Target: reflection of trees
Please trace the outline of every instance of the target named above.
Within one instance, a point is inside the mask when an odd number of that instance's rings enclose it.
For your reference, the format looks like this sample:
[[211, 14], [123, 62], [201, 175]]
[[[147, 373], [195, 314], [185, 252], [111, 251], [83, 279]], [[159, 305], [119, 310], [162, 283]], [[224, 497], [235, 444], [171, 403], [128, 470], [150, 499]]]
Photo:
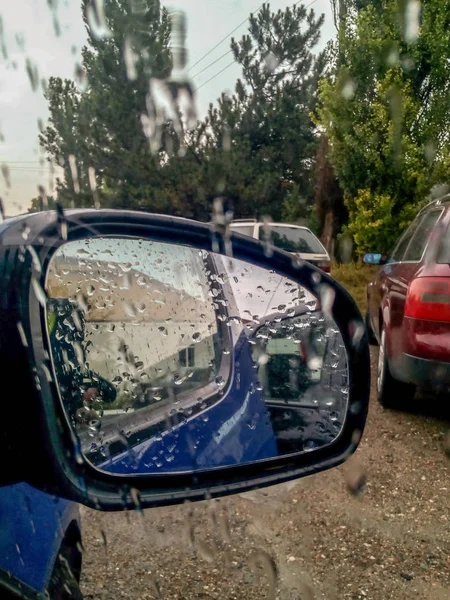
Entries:
[[258, 329], [255, 333], [255, 338], [260, 344], [254, 347], [254, 359], [258, 362], [258, 356], [263, 353], [268, 355], [268, 362], [260, 368], [259, 375], [264, 387], [266, 398], [286, 400], [298, 399], [303, 396], [313, 382], [312, 375], [318, 369], [312, 370], [308, 365], [309, 358], [317, 357], [321, 365], [326, 348], [327, 337], [324, 323], [319, 321], [317, 317], [303, 314], [289, 318], [285, 318], [280, 322], [272, 321]]
[[267, 386], [266, 395], [271, 398], [289, 400], [296, 399], [304, 394], [310, 385], [309, 372], [307, 367], [301, 359], [299, 355], [289, 354], [276, 354], [271, 356], [267, 366]]

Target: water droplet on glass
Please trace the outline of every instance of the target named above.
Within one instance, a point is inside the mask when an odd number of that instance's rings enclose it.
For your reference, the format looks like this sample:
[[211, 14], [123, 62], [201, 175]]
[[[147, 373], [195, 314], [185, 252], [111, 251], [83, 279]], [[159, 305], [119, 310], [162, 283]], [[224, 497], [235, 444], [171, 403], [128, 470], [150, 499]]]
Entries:
[[85, 70], [80, 64], [76, 64], [75, 68], [74, 77], [79, 90], [82, 92], [86, 91], [88, 85], [88, 81], [87, 74]]
[[132, 303], [124, 302], [123, 305], [126, 315], [132, 318], [136, 316], [137, 314], [136, 308], [135, 307]]
[[320, 285], [319, 289], [321, 306], [322, 310], [326, 316], [331, 316], [334, 302], [335, 298], [335, 292], [333, 288], [329, 285], [324, 283]]
[[11, 186], [10, 170], [8, 166], [4, 163], [3, 163], [0, 168], [7, 187], [8, 188], [12, 187]]
[[58, 202], [56, 206], [57, 218], [58, 231], [62, 240], [67, 240], [68, 232], [68, 227], [67, 222], [62, 205]]
[[68, 159], [70, 170], [72, 181], [72, 183], [75, 194], [79, 194], [80, 192], [80, 188], [78, 176], [78, 170], [75, 157], [72, 153], [68, 157]]
[[46, 305], [47, 300], [47, 296], [39, 281], [34, 277], [32, 279], [32, 284], [33, 290], [38, 301], [41, 305], [41, 306], [45, 307]]
[[37, 66], [27, 57], [25, 66], [26, 70], [33, 92], [37, 90], [39, 86], [39, 75]]
[[111, 37], [111, 32], [106, 22], [104, 11], [104, 0], [92, 0], [86, 9], [86, 16], [87, 22], [93, 37], [99, 40], [106, 38]]
[[222, 389], [224, 388], [226, 383], [223, 377], [221, 376], [217, 376], [215, 380], [216, 386], [217, 384], [218, 389]]
[[24, 347], [28, 347], [28, 343], [24, 329], [22, 323], [19, 321], [17, 324], [17, 326], [21, 340], [22, 343]]
[[268, 52], [264, 59], [264, 63], [267, 70], [271, 72], [272, 72], [277, 68], [279, 64], [279, 60], [276, 56], [271, 50], [270, 52]]
[[358, 463], [354, 462], [350, 465], [349, 465], [345, 473], [345, 479], [348, 489], [351, 494], [355, 496], [359, 496], [362, 492], [366, 484], [366, 476], [364, 471]]
[[314, 371], [322, 368], [323, 363], [323, 359], [321, 357], [317, 356], [312, 356], [307, 358], [307, 365], [310, 370]]
[[138, 56], [134, 50], [132, 45], [132, 41], [128, 36], [124, 43], [124, 57], [126, 68], [127, 76], [130, 81], [133, 81], [137, 79], [136, 63], [138, 59]]
[[182, 384], [186, 381], [187, 377], [185, 376], [180, 376], [179, 374], [175, 374], [173, 380], [175, 385], [180, 385]]
[[140, 491], [135, 488], [131, 488], [130, 490], [130, 494], [134, 505], [136, 510], [141, 513], [142, 513], [142, 509], [140, 495]]
[[356, 89], [356, 86], [353, 80], [349, 77], [348, 77], [341, 87], [341, 94], [343, 98], [347, 100], [351, 100], [354, 97]]
[[445, 453], [448, 458], [450, 458], [450, 430], [449, 430], [444, 437], [443, 444], [443, 448]]
[[252, 553], [248, 559], [248, 563], [256, 578], [259, 580], [261, 576], [261, 569], [267, 580], [269, 587], [267, 597], [271, 600], [275, 600], [276, 596], [278, 581], [278, 571], [276, 563], [273, 557], [267, 552], [265, 550], [259, 549]]
[[166, 337], [168, 335], [168, 331], [167, 330], [164, 326], [160, 326], [159, 328], [158, 326], [158, 332], [164, 337]]
[[405, 10], [405, 27], [404, 38], [407, 43], [415, 43], [419, 37], [420, 25], [421, 4], [420, 0], [408, 0]]
[[352, 320], [349, 324], [349, 333], [351, 337], [351, 343], [356, 347], [358, 346], [365, 332], [364, 324]]
[[201, 340], [201, 334], [198, 332], [197, 332], [192, 335], [192, 339], [194, 342], [195, 343], [199, 343]]

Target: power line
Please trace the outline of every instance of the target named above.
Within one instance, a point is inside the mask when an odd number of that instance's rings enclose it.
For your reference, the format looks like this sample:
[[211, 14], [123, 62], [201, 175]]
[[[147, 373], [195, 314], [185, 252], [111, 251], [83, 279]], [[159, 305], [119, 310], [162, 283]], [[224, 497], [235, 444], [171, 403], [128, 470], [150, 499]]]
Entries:
[[197, 91], [214, 79], [230, 67], [234, 64], [236, 64], [234, 60], [232, 62], [225, 67], [220, 71], [218, 72], [205, 82], [195, 89], [195, 91]]
[[51, 170], [47, 167], [9, 167], [8, 165], [8, 170], [11, 171], [32, 172], [48, 171]]
[[[194, 91], [197, 91], [207, 84], [233, 65], [235, 62], [233, 59], [233, 61], [206, 81], [196, 88]], [[241, 24], [230, 33], [227, 37], [222, 40], [203, 57], [192, 66], [194, 66], [200, 62], [205, 57], [221, 44], [224, 40], [229, 38], [229, 36], [247, 21], [250, 20], [248, 16]], [[195, 77], [217, 62], [222, 58], [233, 51], [230, 50], [215, 61], [206, 67], [201, 71], [192, 77]], [[306, 7], [305, 5], [305, 10], [314, 4], [318, 0], [312, 0]], [[303, 0], [298, 0], [292, 5], [292, 9], [293, 8]], [[254, 14], [255, 14], [261, 9], [263, 5], [261, 5]]]
[[199, 75], [215, 64], [223, 58], [228, 55], [232, 53], [232, 51], [231, 49], [225, 53], [217, 59], [198, 72], [194, 75], [191, 77], [193, 78], [197, 77]]
[[[190, 67], [190, 69], [192, 69], [201, 62], [219, 46], [225, 41], [235, 32], [250, 19], [247, 16], [243, 21], [221, 40], [205, 54]], [[258, 13], [261, 9], [263, 7], [264, 3], [258, 7], [258, 9], [252, 14], [254, 14]]]

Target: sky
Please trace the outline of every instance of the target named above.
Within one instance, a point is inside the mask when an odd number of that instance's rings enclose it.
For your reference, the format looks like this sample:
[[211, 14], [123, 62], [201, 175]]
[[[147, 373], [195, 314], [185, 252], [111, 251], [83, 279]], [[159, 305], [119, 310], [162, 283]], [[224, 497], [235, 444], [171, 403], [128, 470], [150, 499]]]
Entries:
[[[31, 63], [39, 78], [57, 76], [73, 78], [77, 64], [81, 62], [81, 48], [87, 39], [81, 15], [80, 0], [3, 0], [0, 9], [0, 191], [7, 217], [24, 212], [29, 208], [32, 198], [38, 196], [37, 185], [43, 185], [47, 192], [51, 191], [49, 169], [38, 143], [38, 119], [46, 123], [48, 116], [47, 106], [40, 84], [34, 91], [27, 70], [27, 60]], [[205, 115], [210, 102], [214, 102], [222, 92], [232, 91], [236, 80], [241, 75], [238, 64], [230, 65], [232, 58], [230, 54], [223, 56], [229, 49], [231, 36], [239, 38], [247, 32], [247, 17], [261, 6], [263, 0], [174, 0], [162, 3], [170, 9], [183, 10], [188, 18], [187, 45], [189, 55], [190, 75], [197, 90], [197, 110], [199, 118]], [[325, 13], [325, 17], [320, 48], [335, 35], [329, 0], [304, 0], [304, 4], [313, 8], [317, 14]], [[52, 12], [48, 4], [55, 6], [61, 28], [60, 36], [55, 35]], [[271, 0], [270, 5], [273, 11], [293, 5], [293, 1]], [[7, 53], [6, 60], [1, 50], [2, 45]]]

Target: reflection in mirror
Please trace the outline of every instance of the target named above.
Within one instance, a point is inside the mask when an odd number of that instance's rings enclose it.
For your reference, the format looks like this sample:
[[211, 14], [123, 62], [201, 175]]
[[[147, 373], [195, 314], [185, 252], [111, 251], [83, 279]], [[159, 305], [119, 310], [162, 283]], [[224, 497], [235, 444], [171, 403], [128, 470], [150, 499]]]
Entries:
[[220, 255], [183, 246], [132, 238], [105, 237], [65, 243], [54, 253], [47, 275], [47, 331], [55, 378], [67, 417], [78, 438], [82, 455], [100, 469], [111, 472], [140, 474], [197, 470], [271, 458], [285, 453], [302, 452], [331, 443], [337, 436], [345, 419], [348, 401], [348, 365], [343, 339], [325, 307], [331, 303], [321, 296], [321, 302], [306, 289], [272, 271]]

